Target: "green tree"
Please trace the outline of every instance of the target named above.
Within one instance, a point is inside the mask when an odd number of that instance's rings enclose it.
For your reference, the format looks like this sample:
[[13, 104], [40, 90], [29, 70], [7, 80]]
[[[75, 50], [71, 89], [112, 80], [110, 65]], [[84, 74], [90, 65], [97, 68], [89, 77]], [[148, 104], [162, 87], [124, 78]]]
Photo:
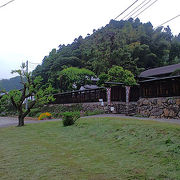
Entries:
[[[12, 71], [12, 73], [18, 73], [21, 79], [21, 83], [23, 86], [24, 87], [20, 90], [12, 90], [7, 93], [8, 92], [4, 91], [2, 92], [6, 94], [0, 99], [0, 105], [2, 105], [10, 103], [15, 107], [18, 113], [18, 117], [19, 123], [18, 121], [18, 126], [24, 126], [24, 119], [30, 112], [32, 108], [36, 105], [42, 105], [49, 102], [54, 100], [53, 95], [52, 96], [53, 89], [51, 85], [47, 86], [49, 87], [41, 86], [41, 84], [42, 78], [39, 76], [34, 79], [30, 73], [25, 72], [25, 64], [22, 64], [22, 68], [18, 70]], [[29, 103], [27, 109], [25, 109], [25, 107], [24, 103], [27, 98], [31, 98], [29, 97], [33, 97], [33, 100], [29, 100]]]
[[99, 78], [98, 82], [97, 83], [98, 86], [104, 86], [105, 84], [106, 81], [107, 83], [109, 76], [109, 75], [105, 73], [101, 73], [98, 78]]
[[58, 74], [56, 73], [63, 70], [63, 65], [70, 67], [86, 68], [92, 71], [97, 75], [99, 75], [104, 72], [107, 73], [110, 68], [114, 65], [120, 66], [130, 71], [137, 76], [143, 70], [149, 69], [171, 64], [178, 63], [180, 58], [180, 34], [177, 36], [173, 36], [169, 27], [166, 27], [163, 32], [163, 27], [161, 27], [154, 29], [150, 22], [146, 23], [142, 23], [139, 19], [133, 19], [131, 18], [127, 21], [119, 21], [111, 20], [109, 24], [97, 30], [93, 30], [93, 34], [89, 35], [84, 38], [81, 36], [75, 39], [71, 44], [65, 45], [60, 45], [58, 50], [53, 49], [49, 54], [49, 55], [44, 58], [41, 66], [38, 66], [34, 72], [34, 75], [41, 75], [43, 79], [43, 84], [49, 81], [52, 83], [53, 87], [58, 89], [58, 85], [59, 81], [57, 80]]
[[136, 81], [133, 74], [128, 70], [124, 70], [122, 67], [118, 66], [113, 66], [108, 72], [108, 81], [115, 82], [125, 83], [123, 84], [129, 86], [136, 85]]
[[63, 91], [67, 91], [78, 90], [81, 86], [92, 83], [91, 82], [91, 78], [96, 76], [95, 75], [94, 72], [91, 71], [87, 69], [81, 68], [83, 69], [80, 69], [75, 67], [71, 67], [60, 71], [59, 75], [60, 85], [60, 89]]

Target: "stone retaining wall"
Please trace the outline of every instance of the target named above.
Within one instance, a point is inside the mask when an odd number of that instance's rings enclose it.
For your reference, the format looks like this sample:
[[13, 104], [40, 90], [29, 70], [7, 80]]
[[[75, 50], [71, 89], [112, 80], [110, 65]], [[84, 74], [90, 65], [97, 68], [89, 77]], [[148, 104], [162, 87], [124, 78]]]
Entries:
[[[104, 102], [104, 106], [102, 106], [100, 102], [95, 102], [97, 103], [84, 103], [78, 104], [82, 106], [82, 112], [90, 111], [101, 110], [105, 112], [106, 113], [115, 113], [122, 114], [135, 115], [137, 112], [137, 102], [130, 102], [128, 105], [124, 102], [113, 102], [112, 101], [111, 106], [108, 106], [107, 102]], [[63, 106], [65, 106], [69, 107], [73, 105], [76, 105], [74, 104], [63, 104]], [[114, 111], [111, 111], [111, 107], [114, 107]]]
[[137, 102], [131, 102], [127, 104], [128, 103], [122, 102], [112, 102], [112, 106], [115, 108], [115, 112], [114, 113], [122, 114], [126, 114], [131, 116], [132, 115], [136, 115], [137, 113]]
[[161, 98], [141, 98], [138, 102], [137, 110], [139, 114], [146, 117], [157, 118], [172, 118], [179, 119], [180, 117], [180, 97], [163, 97]]

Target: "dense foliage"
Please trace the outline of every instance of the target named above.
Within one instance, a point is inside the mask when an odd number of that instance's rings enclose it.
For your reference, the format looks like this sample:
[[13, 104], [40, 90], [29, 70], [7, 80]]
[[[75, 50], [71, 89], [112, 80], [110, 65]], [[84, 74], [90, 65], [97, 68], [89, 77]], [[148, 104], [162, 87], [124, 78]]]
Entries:
[[113, 82], [122, 83], [127, 86], [131, 86], [136, 85], [136, 81], [133, 74], [128, 70], [123, 69], [121, 66], [112, 66], [114, 67], [110, 68], [106, 74], [105, 73], [101, 73], [99, 76], [99, 81], [96, 83], [100, 86], [104, 86], [105, 84], [105, 82]]
[[114, 65], [121, 66], [125, 69], [131, 71], [135, 76], [139, 74], [142, 70], [152, 68], [158, 67], [171, 64], [180, 63], [180, 34], [177, 36], [173, 36], [169, 27], [166, 28], [160, 27], [155, 30], [150, 22], [146, 23], [141, 23], [139, 19], [134, 20], [130, 19], [127, 21], [119, 21], [111, 20], [109, 24], [97, 30], [94, 30], [92, 35], [88, 35], [84, 38], [81, 36], [74, 40], [73, 44], [64, 45], [60, 45], [58, 49], [53, 49], [48, 56], [44, 57], [42, 64], [37, 67], [33, 73], [35, 75], [41, 75], [43, 79], [43, 83], [51, 82], [54, 88], [59, 89], [59, 72], [66, 68], [71, 67], [85, 68], [90, 70], [94, 72], [97, 76], [102, 73], [107, 73], [110, 68]]
[[83, 68], [81, 69], [74, 67], [69, 67], [69, 68], [62, 70], [59, 74], [60, 86], [59, 86], [62, 91], [73, 90], [79, 90], [81, 86], [83, 86], [87, 84], [91, 83], [91, 78], [96, 76], [95, 75], [92, 71]]
[[80, 118], [80, 112], [65, 112], [62, 114], [63, 120], [63, 125], [65, 126], [69, 126], [73, 125], [76, 121], [76, 120]]

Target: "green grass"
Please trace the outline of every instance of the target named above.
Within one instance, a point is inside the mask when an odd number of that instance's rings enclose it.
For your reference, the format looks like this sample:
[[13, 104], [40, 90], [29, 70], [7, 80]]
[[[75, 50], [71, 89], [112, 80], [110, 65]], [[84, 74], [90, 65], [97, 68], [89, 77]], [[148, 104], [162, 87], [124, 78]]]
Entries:
[[24, 127], [18, 128], [19, 127], [0, 128], [0, 179], [24, 180], [48, 179], [57, 180], [90, 180], [137, 179], [176, 179], [180, 179], [180, 126], [171, 124], [148, 121], [117, 118], [90, 118], [86, 119], [81, 119], [73, 126], [63, 127], [61, 122], [47, 122], [36, 124], [29, 124]]

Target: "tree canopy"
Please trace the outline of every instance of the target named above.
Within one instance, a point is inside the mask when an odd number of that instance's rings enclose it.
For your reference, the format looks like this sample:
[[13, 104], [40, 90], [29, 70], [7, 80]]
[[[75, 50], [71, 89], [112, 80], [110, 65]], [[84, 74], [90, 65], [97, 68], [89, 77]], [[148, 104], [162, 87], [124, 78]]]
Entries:
[[115, 82], [122, 83], [126, 86], [131, 86], [136, 85], [136, 81], [133, 74], [128, 70], [124, 70], [121, 66], [112, 66], [114, 67], [110, 68], [107, 74], [103, 73], [99, 75], [99, 80], [98, 85], [104, 85], [105, 82]]
[[171, 30], [168, 25], [163, 31], [163, 27], [161, 27], [154, 29], [151, 23], [143, 23], [138, 19], [130, 19], [127, 21], [120, 20], [122, 21], [111, 20], [106, 26], [94, 31], [90, 36], [89, 34], [84, 38], [80, 36], [74, 40], [71, 44], [65, 45], [59, 45], [59, 49], [53, 49], [43, 60], [41, 65], [40, 65], [34, 70], [33, 75], [36, 76], [40, 75], [43, 79], [43, 84], [47, 83], [49, 80], [54, 88], [59, 89], [58, 72], [70, 67], [85, 68], [90, 70], [94, 72], [97, 76], [103, 73], [107, 73], [109, 69], [113, 66], [120, 66], [125, 69], [130, 71], [136, 76], [142, 71], [147, 69], [178, 63], [180, 62], [180, 33], [177, 37], [172, 35]]
[[91, 82], [91, 78], [94, 77], [95, 77], [95, 73], [91, 71], [84, 68], [80, 69], [75, 67], [70, 67], [65, 69], [61, 71], [60, 71], [59, 75], [60, 85], [60, 89], [63, 91], [79, 90], [81, 86], [92, 83]]

